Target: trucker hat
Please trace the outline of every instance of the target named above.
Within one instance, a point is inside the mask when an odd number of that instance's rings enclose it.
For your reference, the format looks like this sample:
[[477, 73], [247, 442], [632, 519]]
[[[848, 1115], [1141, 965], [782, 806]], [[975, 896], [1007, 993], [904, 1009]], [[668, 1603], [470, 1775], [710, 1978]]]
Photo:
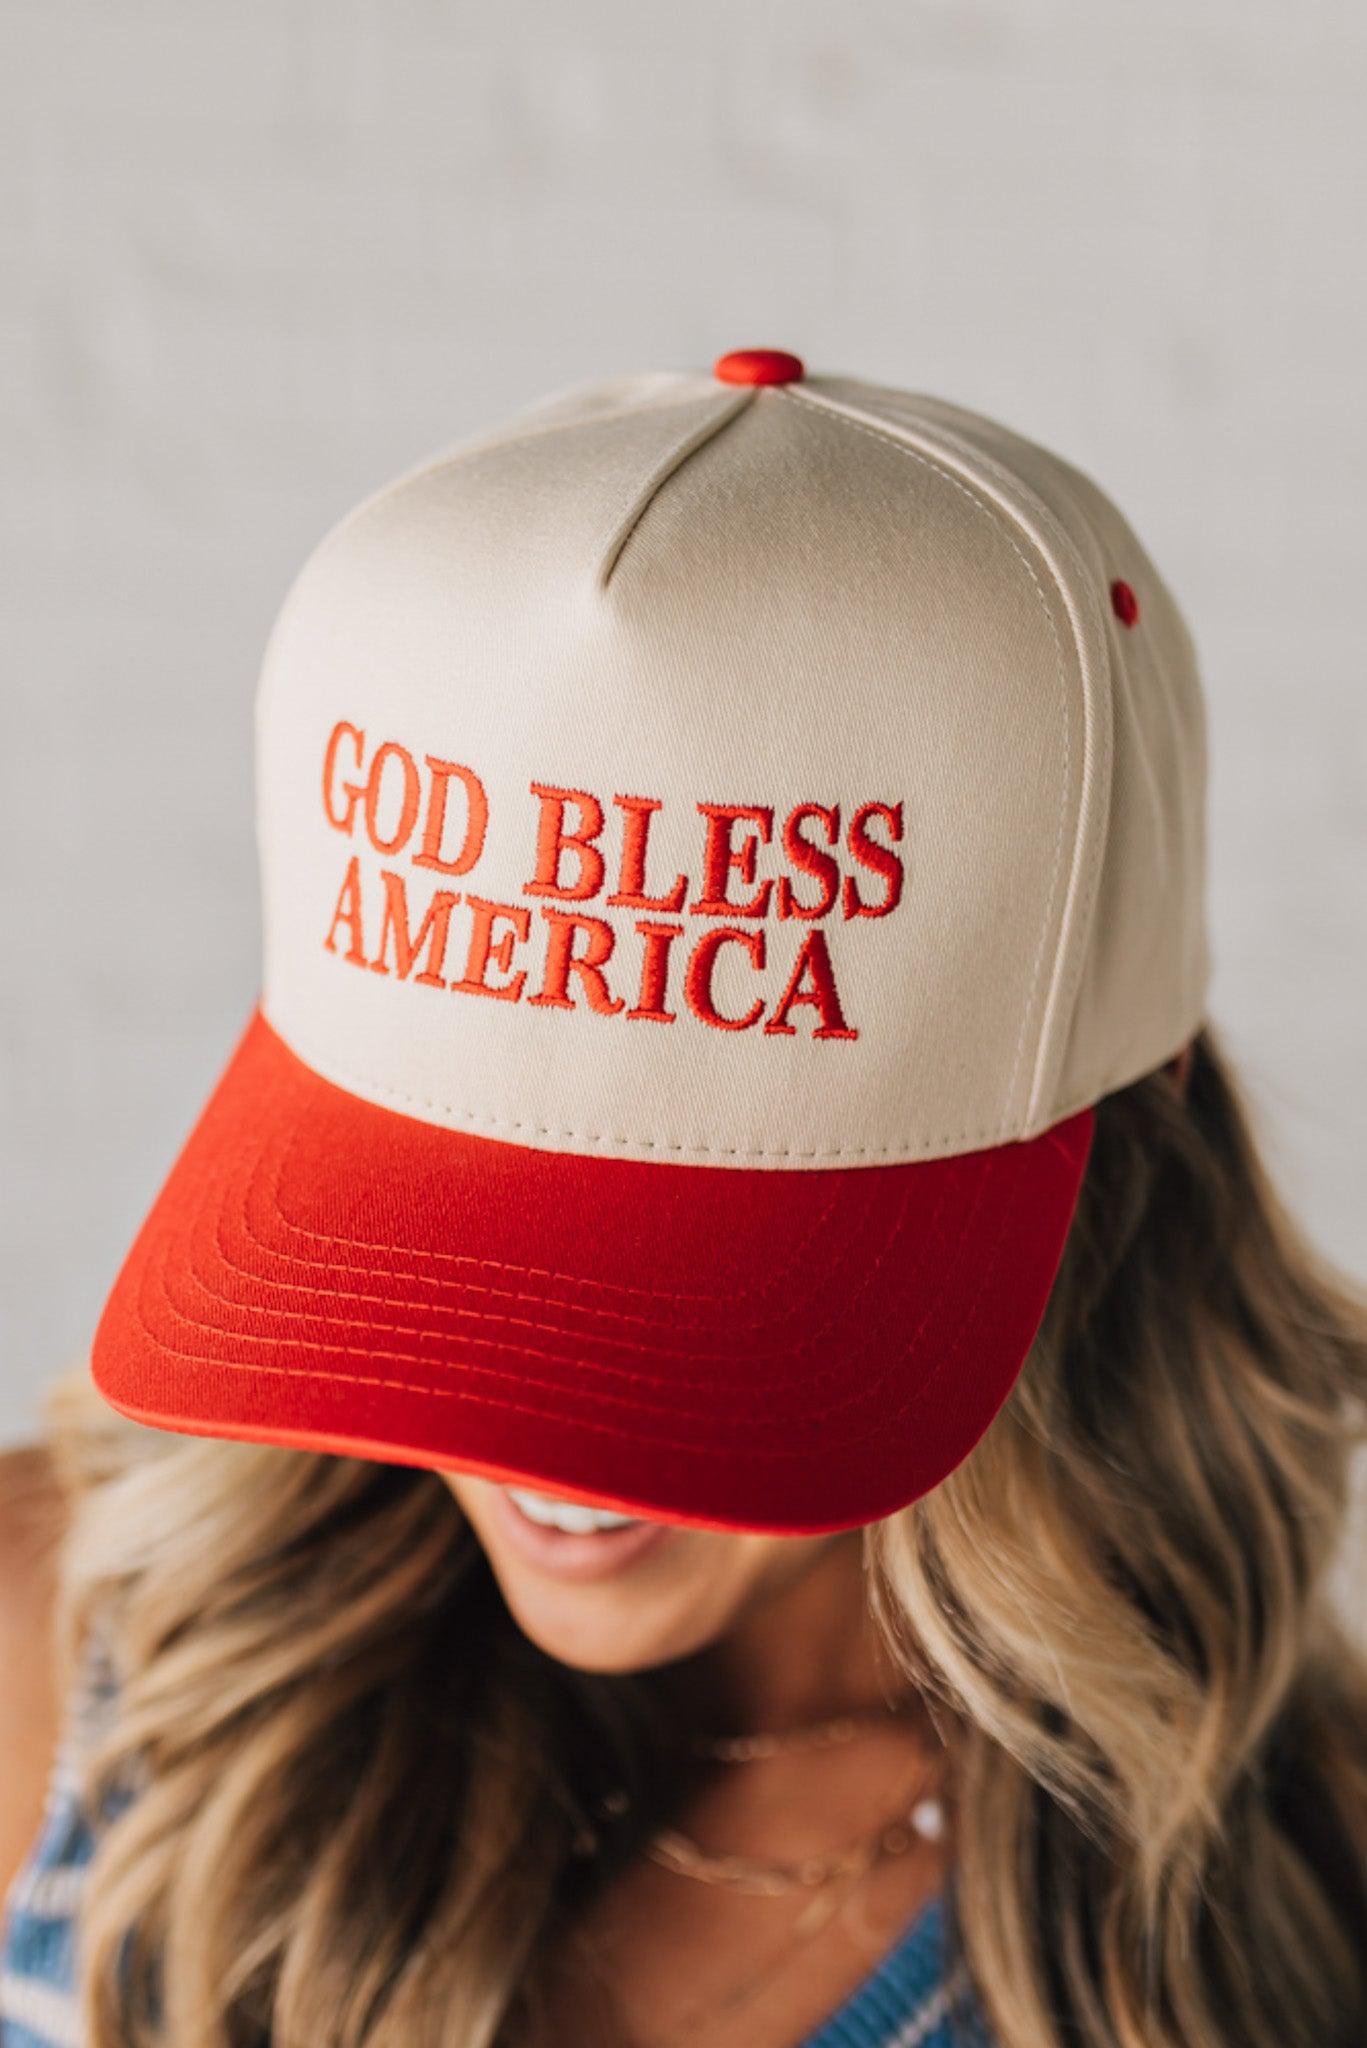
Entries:
[[1203, 1020], [1204, 714], [1189, 636], [1162, 582], [1113, 505], [1079, 472], [985, 418], [929, 398], [806, 372], [785, 352], [745, 349], [702, 372], [634, 375], [563, 393], [381, 489], [327, 534], [294, 583], [269, 642], [256, 703], [257, 818], [265, 951], [259, 1001], [119, 1273], [93, 1339], [93, 1376], [112, 1405], [153, 1426], [473, 1473], [697, 1526], [802, 1533], [857, 1526], [932, 1489], [969, 1453], [1003, 1403], [1036, 1335], [1077, 1201], [1098, 1099], [1173, 1058]]

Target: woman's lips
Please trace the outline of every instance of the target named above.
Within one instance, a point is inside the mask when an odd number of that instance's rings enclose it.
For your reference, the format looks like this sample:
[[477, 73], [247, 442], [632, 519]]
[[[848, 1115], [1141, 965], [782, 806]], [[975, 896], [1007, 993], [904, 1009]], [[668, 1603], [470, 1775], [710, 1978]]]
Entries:
[[587, 1581], [607, 1578], [622, 1572], [680, 1532], [675, 1525], [646, 1520], [587, 1534], [572, 1533], [531, 1521], [512, 1498], [508, 1488], [499, 1485], [493, 1495], [499, 1535], [513, 1553], [548, 1575], [567, 1581]]

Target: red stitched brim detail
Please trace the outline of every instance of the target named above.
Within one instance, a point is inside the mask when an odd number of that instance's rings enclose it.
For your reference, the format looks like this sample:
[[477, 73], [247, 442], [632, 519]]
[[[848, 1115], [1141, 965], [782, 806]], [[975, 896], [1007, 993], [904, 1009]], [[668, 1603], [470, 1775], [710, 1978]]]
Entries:
[[1038, 1327], [1085, 1169], [1093, 1116], [1085, 1110], [1037, 1139], [928, 1163], [842, 1170], [754, 1170], [632, 1162], [542, 1151], [433, 1126], [356, 1098], [300, 1062], [258, 1012], [251, 1021], [130, 1252], [97, 1328], [92, 1361], [97, 1386], [116, 1408], [157, 1427], [480, 1473], [698, 1526], [809, 1534], [879, 1519], [931, 1489], [970, 1451], [1004, 1400]]

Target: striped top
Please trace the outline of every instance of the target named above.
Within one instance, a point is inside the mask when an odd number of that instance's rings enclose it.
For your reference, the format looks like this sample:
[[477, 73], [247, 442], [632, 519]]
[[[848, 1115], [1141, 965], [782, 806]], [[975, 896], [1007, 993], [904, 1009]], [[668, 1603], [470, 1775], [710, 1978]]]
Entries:
[[[70, 1705], [51, 1775], [42, 1826], [28, 1861], [15, 1880], [0, 1914], [0, 2048], [83, 2048], [74, 1995], [77, 1918], [82, 1886], [95, 1846], [98, 1825], [81, 1802], [74, 1763], [97, 1718], [110, 1710], [115, 1690], [106, 1665], [96, 1660], [91, 1664]], [[990, 2041], [962, 1964], [950, 1968], [947, 1951], [947, 1900], [937, 1896], [921, 1909], [865, 1979], [798, 2048], [990, 2048]]]

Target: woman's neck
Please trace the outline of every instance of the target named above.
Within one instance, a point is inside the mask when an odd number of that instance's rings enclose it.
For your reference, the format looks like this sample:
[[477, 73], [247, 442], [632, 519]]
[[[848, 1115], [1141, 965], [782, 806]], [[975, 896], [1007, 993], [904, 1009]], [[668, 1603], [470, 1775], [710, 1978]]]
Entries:
[[859, 1531], [835, 1535], [801, 1576], [748, 1611], [721, 1640], [675, 1670], [681, 1705], [697, 1725], [723, 1733], [796, 1728], [905, 1697], [910, 1686], [890, 1658], [869, 1609]]

